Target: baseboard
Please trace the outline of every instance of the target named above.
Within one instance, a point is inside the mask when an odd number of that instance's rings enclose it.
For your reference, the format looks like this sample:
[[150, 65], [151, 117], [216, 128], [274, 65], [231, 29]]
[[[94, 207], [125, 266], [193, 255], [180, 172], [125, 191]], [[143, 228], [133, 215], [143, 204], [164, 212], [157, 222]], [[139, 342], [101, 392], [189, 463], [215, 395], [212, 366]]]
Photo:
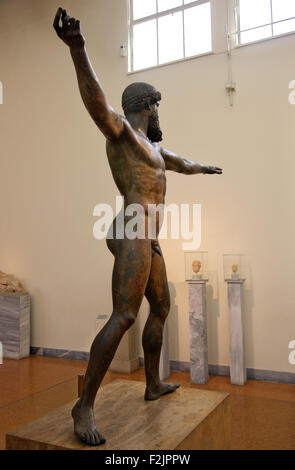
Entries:
[[37, 347], [31, 347], [30, 350], [30, 354], [33, 356], [43, 356], [50, 357], [67, 359], [84, 361], [88, 361], [89, 359], [89, 352], [75, 351], [68, 350], [56, 349]]
[[[261, 381], [295, 385], [295, 373], [266, 370], [262, 370], [249, 368], [247, 370], [247, 379]], [[31, 347], [30, 350], [31, 355], [43, 356], [76, 360], [85, 361], [89, 360], [89, 352], [74, 351], [58, 349]], [[209, 374], [215, 376], [221, 376], [230, 377], [230, 367], [222, 365], [209, 365]], [[190, 372], [190, 362], [170, 360], [170, 371]], [[139, 357], [140, 367], [144, 367], [144, 359]]]
[[[295, 373], [284, 372], [267, 370], [262, 370], [250, 368], [247, 368], [247, 379], [268, 382], [272, 382], [286, 384], [290, 384], [295, 385]], [[230, 367], [222, 365], [209, 365], [209, 375], [215, 376], [219, 376], [230, 377]], [[170, 370], [173, 371], [186, 372], [190, 372], [190, 363], [183, 361], [178, 361], [170, 360]], [[140, 357], [140, 364], [142, 368], [144, 365], [144, 359]]]
[[247, 377], [249, 380], [266, 381], [279, 383], [290, 384], [295, 385], [295, 373], [281, 372], [277, 371], [263, 370], [253, 369], [249, 368], [248, 370], [247, 368]]

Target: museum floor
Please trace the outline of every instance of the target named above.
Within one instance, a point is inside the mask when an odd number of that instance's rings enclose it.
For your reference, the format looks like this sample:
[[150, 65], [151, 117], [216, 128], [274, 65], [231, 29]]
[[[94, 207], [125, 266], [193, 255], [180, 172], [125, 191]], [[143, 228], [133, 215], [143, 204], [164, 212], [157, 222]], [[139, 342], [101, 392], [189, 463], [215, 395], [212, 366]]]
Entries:
[[[231, 449], [264, 450], [276, 449], [281, 450], [295, 449], [295, 386], [253, 381], [249, 381], [245, 387], [231, 386], [229, 378], [221, 377], [210, 377], [209, 383], [205, 386], [190, 385], [189, 373], [171, 372], [171, 380], [180, 382], [183, 387], [193, 387], [203, 389], [227, 392], [231, 394]], [[5, 449], [5, 434], [20, 426], [37, 418], [77, 398], [77, 375], [85, 373], [86, 362], [34, 356], [20, 361], [4, 360], [4, 364], [0, 366], [0, 449]], [[104, 383], [120, 378], [143, 381], [145, 372], [141, 369], [131, 375], [107, 373]]]

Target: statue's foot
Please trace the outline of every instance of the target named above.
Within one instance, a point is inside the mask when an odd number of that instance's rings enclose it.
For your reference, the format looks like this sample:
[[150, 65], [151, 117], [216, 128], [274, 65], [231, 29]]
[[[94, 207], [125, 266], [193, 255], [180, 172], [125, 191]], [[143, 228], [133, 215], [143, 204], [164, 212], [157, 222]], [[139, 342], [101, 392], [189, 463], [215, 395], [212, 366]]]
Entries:
[[180, 387], [180, 384], [176, 383], [170, 383], [160, 382], [160, 383], [157, 387], [150, 389], [152, 388], [146, 388], [145, 395], [145, 400], [150, 401], [159, 399], [161, 396], [170, 393], [174, 392], [176, 389]]
[[88, 445], [93, 446], [97, 446], [105, 443], [106, 441], [104, 437], [99, 433], [96, 427], [93, 411], [91, 407], [83, 407], [81, 404], [80, 399], [76, 404], [72, 410], [72, 416], [74, 420], [74, 431], [77, 436], [80, 440]]

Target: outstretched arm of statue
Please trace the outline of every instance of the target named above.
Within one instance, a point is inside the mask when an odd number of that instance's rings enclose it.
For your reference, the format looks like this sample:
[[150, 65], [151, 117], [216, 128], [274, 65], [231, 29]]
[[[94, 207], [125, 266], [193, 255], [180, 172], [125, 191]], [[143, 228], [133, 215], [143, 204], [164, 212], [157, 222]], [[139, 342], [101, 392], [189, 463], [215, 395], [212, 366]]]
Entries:
[[81, 32], [80, 25], [80, 21], [68, 16], [66, 10], [59, 8], [56, 14], [53, 25], [56, 32], [62, 41], [70, 47], [71, 54], [75, 67], [82, 99], [88, 111], [96, 124], [107, 139], [112, 140], [119, 138], [123, 130], [124, 126], [122, 118], [107, 104], [105, 96], [98, 79], [92, 67], [85, 48], [85, 40]]
[[166, 167], [166, 170], [168, 170], [180, 173], [187, 175], [204, 174], [222, 174], [222, 169], [218, 167], [214, 166], [209, 166], [197, 163], [181, 157], [176, 154], [165, 149], [161, 149], [161, 153], [164, 159]]

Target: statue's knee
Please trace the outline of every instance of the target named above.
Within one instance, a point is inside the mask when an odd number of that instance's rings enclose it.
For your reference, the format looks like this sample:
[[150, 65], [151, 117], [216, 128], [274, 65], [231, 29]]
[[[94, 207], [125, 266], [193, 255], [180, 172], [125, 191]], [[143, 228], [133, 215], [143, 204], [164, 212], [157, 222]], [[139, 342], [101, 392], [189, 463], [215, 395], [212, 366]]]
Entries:
[[127, 311], [120, 314], [120, 320], [124, 329], [129, 329], [134, 323], [136, 319], [136, 315], [134, 312], [130, 311]]
[[169, 313], [170, 309], [170, 300], [168, 299], [164, 301], [163, 301], [155, 306], [154, 309], [152, 306], [152, 311], [156, 316], [161, 318], [164, 322], [165, 321]]
[[171, 300], [165, 301], [162, 307], [162, 317], [163, 315], [164, 319], [166, 319], [170, 311], [170, 301]]

